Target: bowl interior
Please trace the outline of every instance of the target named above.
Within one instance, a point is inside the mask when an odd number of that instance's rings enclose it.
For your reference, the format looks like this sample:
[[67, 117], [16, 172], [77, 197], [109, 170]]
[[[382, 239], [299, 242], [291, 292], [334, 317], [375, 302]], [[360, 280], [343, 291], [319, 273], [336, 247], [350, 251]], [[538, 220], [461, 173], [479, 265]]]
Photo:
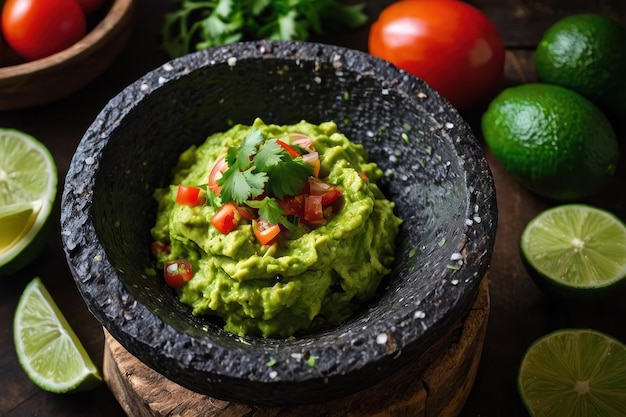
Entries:
[[[63, 225], [66, 231], [77, 220], [84, 238], [65, 236], [66, 251], [79, 288], [91, 310], [126, 348], [148, 364], [183, 385], [221, 398], [275, 404], [286, 399], [269, 388], [274, 381], [260, 365], [276, 358], [282, 383], [297, 382], [292, 402], [303, 402], [342, 395], [376, 382], [416, 356], [436, 340], [438, 334], [467, 312], [490, 261], [496, 223], [495, 194], [490, 172], [471, 131], [455, 110], [421, 81], [361, 52], [314, 44], [260, 42], [220, 48], [183, 57], [148, 74], [111, 101], [85, 135], [72, 162], [64, 194]], [[364, 145], [370, 157], [388, 174], [379, 182], [382, 190], [396, 205], [396, 214], [404, 220], [397, 242], [397, 253], [392, 272], [383, 281], [378, 295], [361, 312], [336, 328], [289, 340], [236, 336], [224, 331], [210, 318], [193, 316], [154, 272], [154, 262], [150, 253], [150, 231], [157, 213], [153, 190], [167, 183], [179, 154], [193, 144], [200, 144], [209, 134], [226, 130], [234, 123], [251, 124], [255, 117], [274, 124], [292, 124], [304, 119], [313, 123], [334, 120], [349, 139]], [[320, 359], [313, 371], [292, 360], [294, 352], [314, 354]], [[82, 200], [74, 185], [78, 184], [91, 201]], [[378, 375], [363, 382], [364, 373]], [[219, 384], [209, 378], [219, 376], [225, 383]]]

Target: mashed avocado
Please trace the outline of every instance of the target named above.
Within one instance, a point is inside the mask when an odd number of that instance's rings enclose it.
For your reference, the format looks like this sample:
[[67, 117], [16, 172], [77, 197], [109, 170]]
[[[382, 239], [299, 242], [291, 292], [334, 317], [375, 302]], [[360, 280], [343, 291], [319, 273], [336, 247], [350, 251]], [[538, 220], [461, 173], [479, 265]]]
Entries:
[[[220, 317], [225, 322], [224, 329], [239, 335], [260, 335], [266, 337], [288, 337], [337, 324], [349, 316], [374, 294], [383, 276], [387, 274], [394, 258], [395, 240], [401, 220], [393, 214], [394, 204], [386, 199], [375, 183], [383, 173], [374, 163], [368, 161], [363, 147], [349, 141], [332, 121], [314, 125], [304, 121], [288, 126], [267, 125], [257, 118], [252, 126], [236, 125], [226, 132], [211, 135], [202, 145], [191, 147], [180, 156], [170, 186], [156, 190], [155, 196], [159, 204], [156, 224], [152, 230], [153, 239], [169, 249], [155, 252], [159, 266], [172, 259], [184, 259], [192, 262], [193, 278], [176, 290], [182, 303], [189, 305], [195, 315], [212, 315]], [[206, 186], [212, 167], [230, 148], [239, 146], [252, 129], [260, 130], [264, 138], [283, 138], [294, 132], [311, 138], [320, 160], [319, 177], [341, 190], [340, 204], [324, 224], [315, 227], [300, 223], [287, 237], [262, 246], [256, 238], [250, 221], [243, 218], [232, 232], [222, 233], [209, 221], [219, 209], [220, 201]], [[177, 204], [176, 197], [179, 183], [201, 187], [206, 194], [206, 203], [197, 205]]]

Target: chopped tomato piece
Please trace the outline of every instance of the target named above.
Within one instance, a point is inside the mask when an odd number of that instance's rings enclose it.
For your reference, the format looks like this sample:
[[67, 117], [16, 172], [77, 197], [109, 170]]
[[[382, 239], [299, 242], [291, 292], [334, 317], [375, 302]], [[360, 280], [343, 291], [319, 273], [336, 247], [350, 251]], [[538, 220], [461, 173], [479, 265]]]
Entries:
[[171, 247], [162, 242], [158, 241], [154, 241], [151, 245], [151, 250], [152, 254], [156, 257], [160, 256], [162, 254], [169, 254], [171, 251]]
[[180, 259], [176, 260], [168, 261], [164, 263], [164, 277], [166, 284], [171, 287], [178, 288], [184, 286], [193, 276], [193, 271], [192, 264], [187, 260]]
[[310, 152], [312, 153], [303, 154], [302, 157], [304, 161], [314, 166], [314, 177], [318, 177], [319, 175], [321, 164], [318, 152]]
[[302, 218], [304, 214], [304, 196], [305, 195], [301, 194], [296, 196], [285, 196], [281, 199], [277, 201], [283, 209], [285, 216], [294, 216]]
[[179, 185], [177, 191], [176, 199], [176, 203], [186, 205], [195, 206], [203, 204], [205, 202], [205, 198], [201, 194], [201, 189], [197, 187], [187, 186], [183, 185]]
[[359, 174], [365, 181], [369, 183], [369, 179], [367, 175], [364, 172], [360, 171]]
[[212, 225], [218, 229], [221, 233], [226, 234], [230, 232], [236, 228], [239, 224], [240, 216], [238, 211], [234, 203], [230, 202], [225, 204], [211, 217], [210, 221]]
[[236, 205], [236, 208], [240, 216], [248, 220], [252, 220], [258, 217], [258, 215], [255, 209], [246, 205], [244, 206]]
[[316, 178], [310, 177], [308, 182], [309, 188], [309, 194], [317, 196], [321, 196], [322, 198], [321, 202], [322, 206], [326, 206], [331, 204], [335, 202], [341, 195], [341, 190], [334, 185]]
[[283, 141], [277, 138], [276, 142], [280, 147], [287, 151], [292, 158], [295, 158], [301, 155], [300, 154], [295, 148]]
[[219, 195], [221, 191], [221, 187], [216, 182], [221, 178], [223, 173], [228, 169], [228, 165], [224, 157], [222, 157], [217, 160], [210, 173], [208, 181], [208, 185], [211, 190], [217, 195]]
[[304, 200], [304, 220], [308, 222], [315, 223], [324, 220], [324, 217], [322, 203], [322, 196], [318, 195], [305, 195]]
[[258, 241], [263, 245], [267, 245], [273, 243], [279, 235], [281, 230], [279, 225], [270, 223], [267, 219], [261, 218], [256, 219], [252, 220], [252, 224], [255, 235]]

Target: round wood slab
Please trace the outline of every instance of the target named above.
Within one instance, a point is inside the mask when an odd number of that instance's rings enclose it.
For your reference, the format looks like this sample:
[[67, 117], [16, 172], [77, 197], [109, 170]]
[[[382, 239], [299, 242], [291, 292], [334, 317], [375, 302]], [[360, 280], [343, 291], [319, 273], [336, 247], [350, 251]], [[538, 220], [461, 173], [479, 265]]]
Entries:
[[416, 361], [375, 386], [343, 398], [319, 404], [285, 407], [260, 407], [224, 401], [191, 391], [173, 382], [151, 369], [128, 352], [105, 330], [105, 344], [103, 370], [105, 381], [124, 410], [131, 417], [175, 416], [236, 417], [295, 417], [321, 415], [333, 417], [455, 417], [459, 415], [470, 392], [477, 372], [487, 326], [490, 307], [488, 281], [486, 276], [482, 281], [476, 300], [467, 315], [458, 321], [432, 346]]

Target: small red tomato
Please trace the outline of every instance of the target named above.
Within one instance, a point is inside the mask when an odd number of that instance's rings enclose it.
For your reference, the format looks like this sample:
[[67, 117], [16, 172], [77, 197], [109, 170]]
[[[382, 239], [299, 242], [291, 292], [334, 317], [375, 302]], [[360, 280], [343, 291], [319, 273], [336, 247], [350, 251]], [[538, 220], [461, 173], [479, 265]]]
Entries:
[[76, 0], [78, 4], [79, 4], [85, 15], [89, 15], [95, 12], [101, 8], [105, 2], [105, 0]]
[[305, 195], [304, 200], [304, 219], [307, 224], [317, 224], [325, 221], [322, 203], [322, 195]]
[[189, 186], [179, 185], [177, 190], [176, 201], [177, 204], [180, 204], [192, 206], [197, 206], [202, 204], [205, 202], [205, 198], [201, 193], [201, 189], [197, 187]]
[[308, 182], [310, 194], [316, 196], [322, 196], [321, 202], [322, 206], [326, 206], [331, 204], [335, 202], [341, 195], [341, 190], [334, 185], [319, 179], [312, 177], [310, 177]]
[[188, 260], [178, 259], [179, 260], [167, 261], [164, 265], [164, 278], [167, 285], [174, 288], [178, 288], [184, 286], [193, 276], [192, 264]]
[[1, 22], [3, 34], [8, 45], [19, 55], [23, 58], [30, 61], [46, 57], [61, 51], [73, 45], [86, 34], [86, 20], [83, 11], [75, 0], [7, 0], [2, 10]]
[[263, 218], [252, 219], [252, 224], [253, 230], [258, 241], [263, 245], [269, 245], [273, 243], [277, 238], [281, 230], [279, 225], [270, 223], [269, 221]]
[[226, 234], [232, 231], [238, 226], [240, 218], [241, 218], [239, 213], [235, 204], [231, 202], [225, 204], [212, 216], [210, 220], [211, 224], [223, 234]]
[[211, 171], [209, 176], [208, 183], [209, 188], [218, 196], [221, 192], [221, 187], [217, 183], [220, 178], [221, 178], [223, 173], [228, 169], [228, 165], [224, 157], [220, 157], [216, 162]]
[[388, 61], [425, 81], [458, 108], [467, 108], [480, 102], [496, 89], [503, 76], [505, 52], [503, 41], [495, 25], [480, 11], [467, 3], [456, 0], [404, 0], [392, 4], [383, 10], [371, 27], [368, 42], [369, 52], [373, 55]]

